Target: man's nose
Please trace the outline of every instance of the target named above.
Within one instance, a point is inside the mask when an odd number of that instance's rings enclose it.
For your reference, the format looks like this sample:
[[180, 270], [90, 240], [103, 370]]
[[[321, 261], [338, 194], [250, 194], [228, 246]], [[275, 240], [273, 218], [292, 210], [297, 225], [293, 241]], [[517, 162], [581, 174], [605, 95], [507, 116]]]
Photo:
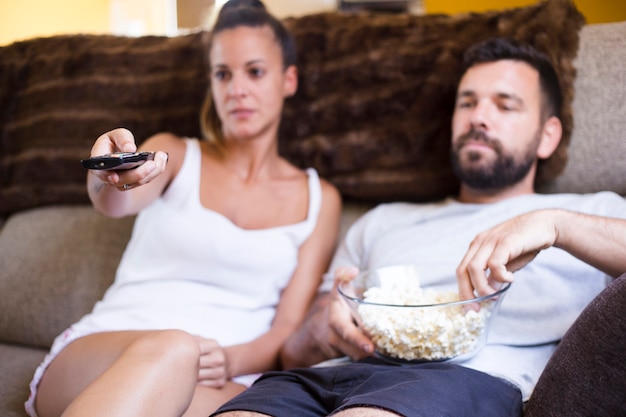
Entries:
[[470, 122], [473, 127], [477, 127], [484, 128], [488, 126], [489, 119], [491, 110], [489, 104], [483, 101], [478, 101], [472, 111], [470, 117]]

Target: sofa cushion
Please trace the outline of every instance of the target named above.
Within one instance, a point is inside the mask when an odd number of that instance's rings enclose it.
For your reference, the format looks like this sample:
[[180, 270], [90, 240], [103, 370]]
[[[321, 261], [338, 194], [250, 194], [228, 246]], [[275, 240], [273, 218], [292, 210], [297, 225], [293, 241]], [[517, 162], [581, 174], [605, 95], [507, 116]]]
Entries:
[[[566, 150], [572, 126], [571, 101], [575, 72], [572, 61], [577, 51], [579, 30], [585, 21], [571, 0], [546, 0], [530, 6], [491, 12], [452, 15], [358, 14], [331, 12], [285, 19], [295, 36], [299, 52], [300, 82], [298, 93], [287, 101], [280, 136], [280, 152], [300, 167], [312, 166], [336, 185], [347, 198], [376, 201], [397, 200], [429, 200], [455, 193], [458, 184], [448, 164], [450, 122], [463, 51], [472, 43], [494, 36], [506, 36], [528, 42], [550, 54], [560, 74], [564, 92], [564, 139], [554, 158], [538, 173], [541, 182], [560, 174], [568, 156]], [[141, 143], [148, 135], [164, 129], [191, 136], [199, 136], [198, 110], [207, 86], [203, 55], [203, 33], [172, 37], [129, 38], [101, 35], [71, 35], [24, 41], [0, 48], [0, 214], [45, 204], [87, 202], [83, 170], [78, 161], [88, 155], [93, 142], [100, 133], [121, 125], [132, 129]]]
[[112, 219], [99, 215], [89, 206], [52, 206], [28, 210], [11, 216], [0, 232], [0, 270], [2, 274], [0, 281], [0, 303], [2, 310], [0, 317], [0, 342], [49, 347], [53, 339], [67, 327], [89, 311], [111, 283], [123, 251], [130, 236], [133, 218]]
[[48, 350], [33, 348], [22, 346], [16, 346], [4, 344], [0, 344], [0, 387], [0, 414], [4, 417], [27, 417], [24, 408], [24, 403], [29, 395], [29, 383], [32, 378], [36, 368], [43, 359]]
[[563, 338], [541, 376], [526, 406], [525, 417], [583, 416], [621, 417], [626, 415], [626, 403], [624, 397], [626, 390], [626, 363], [624, 356], [626, 352], [626, 273], [605, 289], [583, 311]]

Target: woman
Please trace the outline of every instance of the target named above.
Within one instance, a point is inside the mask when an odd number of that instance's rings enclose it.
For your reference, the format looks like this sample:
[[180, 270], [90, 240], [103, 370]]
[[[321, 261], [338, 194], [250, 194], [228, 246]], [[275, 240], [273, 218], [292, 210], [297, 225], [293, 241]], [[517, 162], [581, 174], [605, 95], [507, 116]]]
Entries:
[[[27, 410], [31, 416], [186, 416], [207, 415], [219, 405], [246, 388], [258, 373], [278, 367], [278, 350], [287, 336], [302, 320], [335, 248], [341, 204], [338, 192], [311, 169], [302, 172], [278, 155], [277, 135], [284, 98], [295, 94], [297, 83], [294, 42], [280, 22], [270, 15], [259, 1], [231, 1], [224, 6], [215, 25], [208, 52], [211, 90], [201, 114], [206, 142], [160, 133], [146, 140], [140, 150], [156, 151], [154, 160], [128, 171], [89, 171], [87, 186], [94, 207], [107, 216], [118, 217], [139, 213], [132, 236], [120, 264], [115, 281], [93, 311], [60, 335], [33, 379]], [[97, 138], [91, 155], [137, 150], [131, 132], [118, 128]]]

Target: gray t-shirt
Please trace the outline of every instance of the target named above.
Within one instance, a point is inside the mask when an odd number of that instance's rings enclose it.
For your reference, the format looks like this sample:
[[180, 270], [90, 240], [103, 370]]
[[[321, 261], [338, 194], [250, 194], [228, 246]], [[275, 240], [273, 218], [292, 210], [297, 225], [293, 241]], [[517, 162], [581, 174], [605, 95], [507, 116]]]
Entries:
[[[509, 199], [493, 204], [464, 204], [452, 199], [430, 204], [395, 203], [381, 205], [366, 214], [351, 227], [331, 264], [330, 272], [341, 266], [355, 266], [363, 270], [406, 264], [421, 265], [419, 274], [422, 287], [456, 289], [455, 269], [465, 253], [470, 243], [477, 234], [516, 215], [541, 208], [562, 208], [612, 217], [626, 218], [626, 200], [617, 194], [604, 192], [595, 194], [579, 195], [575, 194], [525, 195]], [[558, 248], [550, 248], [543, 251], [526, 267], [515, 273], [515, 280], [502, 302], [499, 313], [494, 319], [487, 344], [480, 352], [461, 364], [503, 378], [519, 386], [525, 399], [529, 397], [540, 374], [558, 342], [582, 310], [607, 284], [611, 278]], [[325, 291], [332, 287], [332, 273], [328, 273], [322, 286]]]

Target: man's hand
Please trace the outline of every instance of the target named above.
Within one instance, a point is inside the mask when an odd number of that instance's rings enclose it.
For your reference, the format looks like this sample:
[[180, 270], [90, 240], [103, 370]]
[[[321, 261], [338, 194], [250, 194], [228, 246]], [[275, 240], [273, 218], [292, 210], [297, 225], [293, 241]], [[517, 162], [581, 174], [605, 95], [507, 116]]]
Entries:
[[513, 273], [529, 263], [540, 251], [554, 245], [558, 235], [555, 225], [555, 211], [549, 210], [541, 210], [527, 213], [513, 218], [477, 235], [470, 245], [456, 272], [458, 280], [460, 299], [470, 299], [475, 297], [475, 292], [479, 295], [487, 295], [493, 293], [502, 283], [513, 282]]
[[335, 273], [335, 282], [331, 292], [320, 296], [312, 308], [311, 313], [297, 332], [288, 339], [283, 349], [281, 356], [283, 367], [310, 366], [329, 359], [346, 356], [356, 360], [369, 356], [374, 352], [374, 346], [372, 342], [356, 324], [350, 308], [337, 291], [337, 286], [339, 282], [353, 279], [358, 272], [355, 268], [339, 268]]
[[[329, 357], [348, 356], [355, 360], [363, 358], [372, 354], [374, 350], [373, 342], [369, 339], [357, 325], [353, 312], [348, 305], [346, 301], [342, 298], [337, 289], [338, 284], [342, 282], [351, 281], [359, 271], [353, 268], [339, 268], [335, 274], [335, 280], [328, 307], [325, 311], [327, 326], [326, 324], [327, 331], [324, 339], [326, 342], [326, 350], [335, 355], [328, 355]], [[320, 340], [320, 346], [323, 346], [323, 340]]]

